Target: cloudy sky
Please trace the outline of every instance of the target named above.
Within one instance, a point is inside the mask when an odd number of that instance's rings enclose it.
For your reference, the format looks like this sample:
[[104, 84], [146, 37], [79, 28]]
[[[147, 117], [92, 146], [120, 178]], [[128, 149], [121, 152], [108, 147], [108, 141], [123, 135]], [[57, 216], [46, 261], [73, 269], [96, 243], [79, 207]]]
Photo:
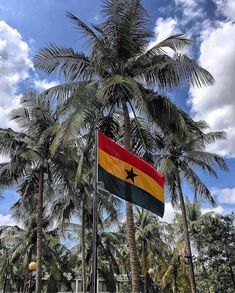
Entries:
[[[235, 0], [143, 0], [143, 4], [149, 16], [149, 26], [156, 36], [150, 42], [149, 47], [174, 33], [184, 33], [193, 40], [193, 46], [188, 50], [187, 54], [196, 59], [204, 67], [211, 72], [216, 81], [215, 86], [198, 89], [194, 88], [185, 88], [179, 89], [169, 94], [174, 102], [188, 112], [196, 119], [206, 120], [212, 130], [224, 130], [227, 134], [227, 140], [210, 146], [210, 151], [220, 154], [226, 159], [230, 169], [230, 173], [226, 174], [218, 170], [219, 179], [211, 178], [200, 172], [200, 174], [211, 190], [218, 204], [216, 211], [222, 213], [226, 213], [234, 210], [235, 202], [235, 103]], [[72, 25], [65, 15], [66, 11], [70, 11], [88, 23], [97, 23], [101, 22], [100, 8], [103, 2], [99, 0], [13, 0], [0, 0], [0, 127], [10, 127], [15, 129], [16, 125], [7, 119], [9, 112], [18, 104], [20, 94], [25, 90], [33, 87], [41, 91], [60, 82], [59, 77], [55, 75], [49, 77], [34, 69], [32, 59], [37, 50], [51, 42], [66, 46], [70, 46], [80, 50], [85, 49]], [[6, 190], [1, 194], [5, 197], [0, 200], [0, 224], [14, 224], [9, 209], [18, 197], [14, 190]], [[167, 202], [165, 220], [171, 220], [173, 215], [173, 209]], [[191, 191], [186, 185], [183, 190], [187, 196], [191, 197]], [[207, 203], [203, 202], [204, 212], [212, 208]], [[7, 158], [0, 157], [0, 163]]]

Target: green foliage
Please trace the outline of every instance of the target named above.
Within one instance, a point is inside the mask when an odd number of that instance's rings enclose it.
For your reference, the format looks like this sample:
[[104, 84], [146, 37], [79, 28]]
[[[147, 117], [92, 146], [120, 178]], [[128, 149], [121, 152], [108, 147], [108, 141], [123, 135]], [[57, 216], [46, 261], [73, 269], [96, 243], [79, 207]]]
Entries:
[[235, 280], [234, 276], [235, 262], [234, 254], [235, 246], [235, 241], [234, 243], [235, 235], [234, 221], [235, 217], [234, 214], [224, 216], [216, 214], [207, 214], [199, 221], [200, 225], [193, 233], [193, 237], [197, 240], [198, 245], [198, 255], [197, 259], [198, 273], [198, 277], [200, 281], [200, 286], [202, 289], [206, 288], [203, 275], [207, 281], [207, 289], [210, 288], [215, 291], [218, 290], [226, 292], [233, 292], [235, 288]]
[[[0, 256], [0, 268], [1, 266], [0, 276], [1, 284], [4, 284], [4, 278], [8, 278], [8, 290], [9, 286], [23, 290], [28, 282], [29, 278], [28, 264], [36, 259], [36, 237], [37, 219], [35, 214], [31, 214], [23, 224], [23, 228], [16, 226], [4, 226], [0, 227], [0, 237], [2, 254]], [[59, 282], [65, 285], [69, 290], [70, 286], [70, 282], [65, 278], [64, 273], [65, 272], [74, 274], [74, 265], [76, 262], [76, 256], [71, 254], [67, 248], [60, 243], [60, 234], [57, 227], [51, 228], [53, 219], [49, 217], [44, 217], [43, 226], [43, 248], [42, 252], [43, 258], [43, 266], [44, 274], [49, 276], [44, 288], [45, 292], [51, 292], [53, 287], [53, 292], [57, 292], [56, 285]]]
[[121, 283], [120, 286], [120, 290], [119, 288], [120, 292], [121, 293], [131, 293], [131, 284], [124, 282], [126, 283]]
[[[37, 221], [35, 215], [40, 169], [44, 171], [43, 242], [43, 270], [47, 277], [44, 287], [45, 292], [58, 292], [61, 284], [70, 291], [70, 282], [64, 272], [81, 277], [81, 269], [85, 267], [88, 288], [91, 273], [93, 176], [94, 154], [94, 129], [97, 124], [102, 132], [124, 146], [123, 103], [127, 103], [133, 114], [130, 124], [131, 151], [145, 160], [161, 168], [165, 176], [169, 195], [175, 204], [179, 199], [181, 182], [187, 181], [195, 192], [195, 198], [202, 196], [215, 204], [210, 192], [195, 170], [199, 168], [212, 176], [216, 176], [215, 165], [227, 171], [225, 161], [217, 155], [204, 151], [207, 145], [226, 136], [220, 132], [206, 132], [206, 125], [203, 121], [196, 122], [165, 95], [171, 89], [187, 85], [197, 86], [212, 85], [214, 80], [210, 73], [179, 51], [193, 44], [183, 33], [170, 36], [153, 47], [146, 49], [152, 35], [147, 26], [147, 17], [140, 0], [106, 0], [103, 6], [103, 22], [97, 25], [88, 25], [70, 12], [66, 15], [89, 45], [86, 53], [52, 44], [40, 50], [35, 57], [35, 66], [49, 74], [58, 72], [66, 82], [47, 90], [39, 95], [31, 91], [21, 98], [21, 107], [11, 112], [11, 119], [18, 123], [19, 131], [0, 129], [0, 155], [10, 156], [10, 162], [0, 163], [0, 189], [16, 186], [21, 197], [12, 208], [13, 215], [23, 225], [11, 227], [7, 226], [0, 227], [0, 286], [4, 287], [7, 279], [11, 291], [14, 287], [20, 292], [24, 292], [28, 275], [27, 264], [35, 258]], [[188, 255], [182, 233], [183, 223], [181, 215], [177, 215], [173, 224], [161, 223], [157, 217], [144, 210], [136, 209], [135, 214], [136, 239], [142, 277], [142, 286], [146, 291], [188, 293], [190, 289]], [[186, 201], [186, 218], [192, 243], [198, 254], [194, 258], [199, 292], [228, 292], [234, 292], [234, 216], [202, 215], [199, 204]], [[120, 292], [131, 292], [129, 252], [124, 221], [118, 221], [120, 202], [99, 185], [98, 226], [99, 273], [104, 279], [110, 292], [115, 292], [116, 275], [122, 275], [129, 280], [121, 285]], [[60, 242], [65, 239], [75, 244], [70, 250]], [[152, 267], [153, 275], [147, 272]]]

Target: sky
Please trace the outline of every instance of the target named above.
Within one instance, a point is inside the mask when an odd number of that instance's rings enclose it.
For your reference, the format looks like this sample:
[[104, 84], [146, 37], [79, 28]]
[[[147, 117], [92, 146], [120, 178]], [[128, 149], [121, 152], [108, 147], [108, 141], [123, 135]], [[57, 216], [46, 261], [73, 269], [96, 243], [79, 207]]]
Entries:
[[[224, 157], [230, 169], [229, 174], [218, 170], [218, 179], [209, 177], [203, 173], [199, 173], [202, 179], [210, 189], [218, 205], [214, 210], [224, 214], [234, 211], [235, 205], [235, 114], [235, 84], [234, 80], [235, 72], [235, 0], [143, 0], [142, 3], [147, 11], [149, 28], [154, 32], [154, 36], [149, 43], [150, 47], [173, 34], [182, 33], [193, 40], [193, 46], [189, 49], [185, 53], [196, 60], [213, 75], [216, 81], [213, 86], [200, 88], [180, 88], [168, 93], [171, 99], [191, 115], [196, 120], [205, 120], [213, 131], [226, 131], [227, 139], [210, 146], [209, 151], [214, 152]], [[102, 21], [101, 11], [102, 1], [98, 0], [0, 0], [0, 128], [11, 128], [16, 129], [16, 125], [8, 119], [9, 112], [19, 104], [20, 95], [29, 88], [34, 88], [40, 92], [61, 82], [58, 75], [48, 76], [34, 68], [32, 60], [38, 50], [52, 42], [62, 46], [71, 47], [81, 51], [87, 50], [73, 26], [66, 16], [67, 11], [73, 13], [88, 24], [96, 24]], [[19, 196], [14, 189], [9, 189], [2, 192], [0, 200], [0, 225], [14, 225], [15, 221], [10, 214], [10, 208]], [[164, 220], [171, 221], [174, 215], [174, 211], [171, 205], [167, 201]], [[214, 209], [207, 203], [202, 201], [204, 213]], [[183, 193], [191, 198], [193, 193], [185, 184]], [[0, 162], [4, 162], [7, 158], [0, 157]]]

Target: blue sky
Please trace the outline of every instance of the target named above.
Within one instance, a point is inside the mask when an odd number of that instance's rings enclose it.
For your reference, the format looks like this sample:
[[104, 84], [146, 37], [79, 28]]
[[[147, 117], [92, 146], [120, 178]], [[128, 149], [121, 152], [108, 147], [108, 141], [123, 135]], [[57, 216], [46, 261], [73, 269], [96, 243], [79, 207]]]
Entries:
[[[148, 25], [156, 35], [150, 42], [150, 46], [175, 33], [183, 32], [194, 41], [193, 46], [186, 52], [212, 73], [216, 80], [215, 86], [200, 89], [190, 88], [184, 88], [168, 93], [174, 102], [188, 112], [196, 119], [202, 119], [208, 122], [212, 130], [223, 130], [227, 132], [227, 140], [210, 146], [210, 150], [224, 156], [230, 168], [230, 173], [226, 174], [218, 170], [219, 179], [215, 179], [200, 173], [203, 179], [212, 191], [218, 203], [217, 211], [225, 213], [235, 209], [235, 182], [234, 178], [235, 168], [235, 85], [234, 81], [235, 71], [235, 14], [235, 0], [143, 0], [143, 4], [149, 17]], [[9, 111], [18, 105], [20, 94], [29, 87], [34, 87], [39, 91], [43, 90], [60, 82], [58, 75], [48, 76], [34, 69], [32, 59], [37, 50], [51, 42], [64, 46], [75, 48], [80, 51], [86, 49], [73, 26], [65, 15], [68, 10], [88, 23], [99, 23], [101, 19], [100, 9], [103, 1], [91, 0], [26, 0], [22, 1], [14, 0], [1, 0], [0, 5], [0, 127], [17, 127], [14, 123], [8, 120]], [[6, 190], [3, 194], [5, 199], [0, 199], [0, 223], [14, 223], [9, 214], [9, 208], [17, 198], [15, 190]], [[168, 220], [172, 215], [172, 209], [167, 203], [166, 215]], [[191, 192], [186, 185], [184, 189], [186, 195], [191, 196]], [[6, 158], [0, 158], [1, 163]], [[205, 209], [210, 207], [204, 204]]]

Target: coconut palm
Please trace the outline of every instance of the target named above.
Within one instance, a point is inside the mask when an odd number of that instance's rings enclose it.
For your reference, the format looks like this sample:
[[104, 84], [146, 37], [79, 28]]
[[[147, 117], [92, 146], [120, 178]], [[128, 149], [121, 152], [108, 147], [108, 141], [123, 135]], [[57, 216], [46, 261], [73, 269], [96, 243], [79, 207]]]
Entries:
[[18, 211], [24, 218], [24, 214], [30, 206], [37, 205], [37, 212], [38, 216], [37, 227], [37, 262], [38, 266], [36, 278], [37, 293], [41, 291], [42, 265], [42, 234], [43, 212], [43, 199], [46, 194], [48, 199], [53, 193], [53, 187], [63, 178], [64, 186], [71, 190], [69, 182], [72, 176], [70, 170], [77, 164], [72, 153], [65, 148], [61, 150], [51, 157], [50, 146], [54, 136], [46, 130], [54, 125], [55, 129], [59, 123], [59, 118], [49, 102], [41, 101], [37, 96], [35, 92], [28, 92], [21, 98], [21, 107], [12, 111], [11, 118], [18, 123], [19, 131], [17, 132], [10, 129], [0, 129], [0, 153], [10, 157], [10, 161], [0, 165], [0, 172], [1, 176], [0, 183], [0, 188], [5, 188], [17, 185], [19, 193], [21, 197], [17, 204], [21, 207]]
[[166, 288], [170, 286], [172, 288], [172, 292], [175, 293], [180, 292], [184, 293], [188, 292], [190, 287], [189, 274], [187, 268], [185, 264], [185, 258], [187, 254], [186, 250], [186, 246], [184, 241], [180, 241], [176, 243], [173, 249], [168, 246], [168, 252], [165, 258], [162, 258], [159, 262], [153, 274], [153, 278], [158, 285], [162, 288], [166, 290]]
[[[18, 287], [18, 292], [25, 292], [28, 281], [28, 264], [35, 259], [36, 255], [37, 233], [37, 214], [32, 212], [32, 206], [31, 209], [31, 214], [27, 213], [27, 217], [21, 218], [21, 227], [17, 226], [0, 226], [0, 241], [8, 248], [2, 256], [0, 256], [0, 268], [1, 266], [0, 279], [1, 279], [6, 275], [12, 286]], [[54, 222], [50, 216], [44, 216], [43, 223], [43, 231], [42, 235], [43, 239], [43, 244], [42, 257], [44, 265], [44, 269], [48, 276], [47, 281], [44, 287], [45, 287], [46, 292], [51, 292], [53, 287], [53, 292], [61, 291], [58, 286], [60, 283], [66, 285], [68, 290], [70, 288], [70, 284], [64, 275], [64, 271], [73, 273], [72, 270], [75, 256], [72, 256], [68, 249], [60, 243], [60, 238], [61, 234], [58, 228], [54, 227]], [[13, 268], [9, 270], [9, 266]]]
[[147, 285], [148, 271], [154, 266], [157, 261], [163, 257], [166, 249], [166, 245], [162, 239], [162, 233], [164, 228], [164, 224], [160, 223], [157, 216], [144, 209], [136, 208], [135, 217], [136, 236], [137, 244], [137, 248], [139, 252], [140, 258], [140, 264], [141, 272], [144, 278], [144, 293], [148, 292], [147, 289]]
[[[198, 231], [201, 227], [201, 223], [203, 222], [205, 218], [214, 213], [212, 212], [202, 213], [201, 205], [199, 201], [195, 199], [192, 203], [186, 196], [185, 199], [185, 206], [189, 230], [190, 237], [192, 241], [194, 246], [200, 254], [200, 252], [202, 239], [197, 238]], [[176, 212], [176, 214], [174, 220], [174, 226], [177, 230], [178, 231], [182, 231], [183, 234], [183, 220], [182, 215], [180, 212]]]
[[[87, 292], [88, 283], [87, 280], [87, 273], [90, 272], [90, 261], [92, 246], [92, 204], [93, 199], [91, 195], [92, 186], [87, 183], [88, 188], [83, 188], [85, 184], [82, 182], [77, 186], [82, 194], [80, 195], [81, 201], [76, 200], [76, 197], [68, 194], [63, 194], [63, 196], [55, 200], [52, 204], [54, 217], [59, 221], [62, 230], [68, 234], [69, 239], [75, 242], [79, 242], [71, 249], [77, 254], [81, 255], [81, 262], [83, 286], [83, 292]], [[99, 254], [101, 258], [100, 262], [98, 262], [98, 269], [102, 276], [106, 267], [103, 262], [106, 259], [111, 266], [114, 260], [110, 249], [106, 248], [105, 253], [103, 242], [107, 239], [110, 234], [106, 232], [117, 220], [120, 201], [106, 192], [99, 190], [98, 197], [98, 222], [99, 224], [97, 245], [99, 250]], [[111, 276], [113, 281], [114, 277], [114, 273], [111, 269], [110, 275], [104, 275], [104, 279]], [[72, 217], [77, 219], [79, 223], [68, 222]], [[79, 197], [79, 193], [77, 193], [77, 198]], [[107, 260], [107, 256], [111, 258]]]
[[[170, 134], [168, 133], [159, 135], [157, 139], [159, 148], [161, 148], [159, 152], [156, 156], [157, 166], [160, 166], [162, 171], [165, 176], [167, 187], [173, 203], [176, 203], [179, 199], [182, 216], [183, 227], [189, 265], [190, 279], [192, 292], [196, 292], [196, 286], [194, 272], [189, 234], [189, 231], [182, 185], [185, 181], [192, 187], [195, 193], [195, 197], [201, 196], [205, 198], [215, 205], [215, 201], [211, 195], [210, 191], [202, 181], [195, 171], [195, 169], [201, 169], [213, 176], [217, 176], [213, 166], [216, 166], [228, 172], [228, 168], [224, 160], [219, 156], [205, 151], [206, 146], [218, 139], [224, 139], [224, 133], [220, 132], [209, 132], [202, 135], [196, 132], [193, 132], [186, 137]], [[200, 121], [201, 127], [203, 126]]]
[[[42, 232], [42, 215], [43, 193], [44, 180], [45, 158], [41, 155], [40, 148], [37, 147], [36, 139], [41, 128], [44, 122], [39, 120], [37, 126], [35, 123], [35, 117], [39, 118], [37, 109], [31, 108], [32, 104], [27, 108], [23, 107], [12, 113], [12, 118], [18, 122], [20, 127], [24, 128], [25, 132], [16, 132], [10, 129], [1, 129], [1, 133], [0, 137], [1, 143], [1, 153], [10, 156], [10, 162], [1, 164], [1, 187], [7, 187], [12, 185], [17, 182], [19, 183], [19, 180], [28, 176], [31, 180], [29, 180], [32, 185], [30, 191], [31, 193], [32, 188], [38, 193], [38, 233], [37, 244], [38, 252], [37, 256], [38, 268], [37, 274], [38, 274], [37, 280], [41, 279], [41, 262]], [[27, 103], [31, 104], [32, 100], [35, 95], [32, 93], [28, 93], [27, 96], [23, 97], [21, 103], [27, 105]], [[27, 127], [26, 122], [31, 122]], [[33, 110], [35, 115], [31, 116]], [[35, 132], [32, 134], [32, 129]], [[33, 166], [37, 164], [36, 168]], [[33, 177], [36, 180], [32, 180]]]
[[[84, 189], [80, 189], [84, 192], [84, 196], [82, 199], [82, 206], [77, 204], [75, 200], [68, 195], [58, 199], [53, 204], [53, 213], [56, 219], [63, 219], [61, 227], [68, 235], [70, 240], [76, 243], [71, 250], [76, 254], [81, 255], [82, 276], [83, 282], [83, 292], [87, 292], [87, 288], [91, 285], [87, 281], [86, 271], [90, 273], [91, 267], [92, 237], [92, 222], [93, 218], [92, 213], [92, 206], [91, 204], [93, 200], [90, 193], [86, 193]], [[98, 267], [99, 273], [104, 279], [112, 293], [115, 286], [115, 278], [114, 273], [119, 273], [117, 262], [114, 253], [118, 254], [118, 247], [115, 243], [115, 236], [112, 232], [108, 231], [117, 221], [118, 213], [118, 208], [120, 201], [106, 192], [99, 189], [98, 198], [98, 235], [97, 244], [100, 258], [98, 262]], [[68, 221], [72, 216], [78, 220], [78, 223]], [[73, 209], [70, 209], [66, 203], [75, 203]], [[81, 183], [77, 186], [82, 187]]]
[[[86, 276], [86, 250], [85, 240], [87, 231], [92, 227], [92, 200], [93, 185], [94, 153], [94, 145], [93, 138], [90, 134], [92, 127], [92, 118], [98, 110], [97, 104], [91, 104], [87, 109], [86, 114], [83, 110], [83, 117], [79, 117], [82, 121], [83, 129], [75, 128], [71, 129], [66, 120], [60, 126], [61, 129], [57, 129], [58, 134], [54, 140], [55, 150], [58, 146], [58, 142], [57, 138], [64, 133], [64, 129], [70, 133], [69, 140], [65, 139], [66, 145], [73, 143], [73, 148], [77, 155], [77, 165], [74, 170], [70, 169], [70, 172], [74, 173], [73, 181], [70, 181], [70, 185], [73, 186], [74, 192], [66, 191], [60, 183], [60, 189], [64, 191], [59, 194], [52, 203], [53, 214], [61, 224], [62, 230], [68, 224], [67, 222], [74, 214], [81, 221], [81, 225], [76, 225], [80, 229], [74, 234], [79, 234], [80, 238], [79, 245], [81, 249], [82, 259], [82, 268], [83, 292], [86, 292], [87, 287], [86, 284], [87, 277]], [[117, 218], [118, 212], [119, 200], [113, 197], [100, 187], [98, 191], [98, 202], [100, 206], [100, 213], [106, 212], [105, 213], [110, 216], [110, 222]], [[99, 122], [99, 126], [102, 131], [112, 137], [113, 133], [117, 131], [118, 123], [114, 118], [109, 115], [104, 117], [101, 115]], [[74, 109], [70, 108], [71, 113], [77, 109], [77, 105], [73, 105]], [[52, 126], [52, 131], [54, 131]]]
[[[172, 104], [168, 98], [148, 88], [154, 86], [159, 90], [163, 90], [189, 83], [196, 86], [209, 85], [214, 82], [213, 77], [194, 61], [185, 55], [178, 53], [178, 51], [192, 44], [184, 35], [173, 35], [151, 48], [146, 49], [152, 35], [147, 27], [146, 20], [146, 14], [140, 0], [108, 0], [104, 2], [102, 11], [105, 19], [100, 25], [88, 25], [71, 13], [67, 15], [75, 24], [78, 30], [86, 39], [89, 47], [86, 54], [70, 48], [65, 48], [52, 44], [40, 51], [35, 58], [35, 66], [40, 69], [50, 74], [58, 70], [67, 82], [46, 91], [43, 96], [56, 98], [61, 103], [70, 102], [71, 94], [81, 102], [84, 91], [91, 87], [95, 88], [95, 96], [106, 106], [117, 106], [123, 111], [124, 119], [124, 140], [126, 149], [130, 151], [130, 121], [128, 105], [133, 109], [140, 109], [152, 119], [162, 125], [172, 124], [182, 131], [185, 127], [185, 116], [179, 109]], [[139, 292], [139, 272], [134, 230], [132, 206], [128, 201], [126, 205], [127, 229], [130, 252], [130, 258], [132, 277], [132, 292]], [[167, 54], [163, 49], [170, 48], [174, 54]]]

